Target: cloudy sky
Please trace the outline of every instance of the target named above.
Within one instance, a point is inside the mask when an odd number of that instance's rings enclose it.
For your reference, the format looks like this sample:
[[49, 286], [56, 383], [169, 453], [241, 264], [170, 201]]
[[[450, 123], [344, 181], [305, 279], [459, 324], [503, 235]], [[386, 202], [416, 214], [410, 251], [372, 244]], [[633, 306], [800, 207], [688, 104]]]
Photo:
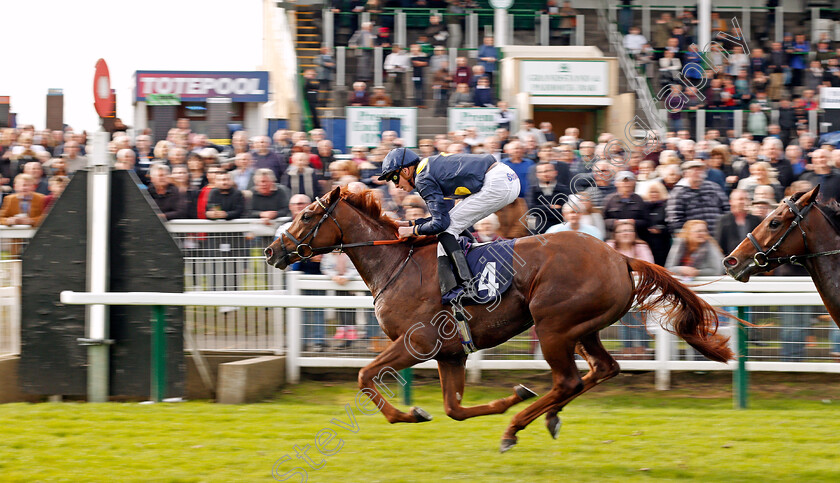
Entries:
[[46, 95], [49, 88], [61, 88], [64, 92], [64, 122], [78, 129], [96, 130], [98, 118], [93, 107], [93, 78], [96, 61], [104, 57], [109, 67], [112, 87], [117, 93], [118, 115], [129, 125], [133, 125], [132, 74], [138, 70], [257, 70], [262, 60], [262, 0], [145, 0], [139, 3], [120, 0], [82, 0], [75, 2], [52, 0], [19, 1], [1, 0], [3, 26], [0, 30], [0, 96], [11, 96], [11, 111], [17, 113], [18, 124], [33, 124], [38, 129], [46, 127]]

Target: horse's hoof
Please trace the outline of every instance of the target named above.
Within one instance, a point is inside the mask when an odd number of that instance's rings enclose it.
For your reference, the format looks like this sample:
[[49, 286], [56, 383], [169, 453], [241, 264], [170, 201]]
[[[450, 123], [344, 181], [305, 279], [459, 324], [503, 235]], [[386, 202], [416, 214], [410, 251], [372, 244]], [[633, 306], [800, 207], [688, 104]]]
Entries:
[[528, 388], [520, 384], [514, 387], [514, 393], [523, 401], [538, 396], [537, 394]]
[[562, 425], [561, 419], [556, 415], [553, 416], [546, 421], [547, 428], [553, 439], [557, 439]]
[[517, 444], [517, 439], [502, 439], [501, 442], [500, 449], [500, 453], [502, 453], [506, 452], [512, 448]]
[[417, 407], [412, 407], [410, 413], [415, 419], [417, 423], [430, 421], [434, 418], [430, 414], [421, 408]]

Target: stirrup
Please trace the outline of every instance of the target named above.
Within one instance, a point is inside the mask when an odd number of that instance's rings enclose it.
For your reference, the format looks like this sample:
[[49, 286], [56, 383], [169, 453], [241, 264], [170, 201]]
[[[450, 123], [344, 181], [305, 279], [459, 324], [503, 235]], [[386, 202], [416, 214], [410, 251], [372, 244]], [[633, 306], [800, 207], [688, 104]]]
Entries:
[[473, 341], [472, 338], [470, 329], [466, 319], [463, 314], [458, 308], [458, 304], [453, 303], [453, 313], [458, 329], [463, 349], [466, 355], [477, 351], [478, 350]]

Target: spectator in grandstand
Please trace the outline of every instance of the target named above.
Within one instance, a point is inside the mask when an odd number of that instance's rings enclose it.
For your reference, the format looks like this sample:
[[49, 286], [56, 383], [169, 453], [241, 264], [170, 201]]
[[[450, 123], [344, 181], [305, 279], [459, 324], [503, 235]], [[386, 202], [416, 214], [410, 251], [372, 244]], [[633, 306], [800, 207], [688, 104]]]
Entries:
[[473, 235], [478, 243], [482, 243], [491, 242], [504, 239], [498, 235], [498, 231], [500, 224], [498, 217], [494, 214], [491, 214], [475, 223]]
[[[40, 161], [29, 161], [23, 167], [23, 173], [30, 175], [34, 184], [34, 191], [45, 196], [49, 195], [49, 191], [47, 179], [44, 175], [44, 169]], [[48, 154], [45, 150], [44, 154]]]
[[44, 211], [47, 213], [61, 195], [68, 184], [69, 184], [70, 178], [63, 175], [55, 175], [50, 178], [49, 185], [50, 194], [45, 199], [45, 206]]
[[467, 63], [467, 57], [457, 57], [456, 62], [456, 69], [453, 75], [453, 82], [456, 84], [460, 84], [464, 83], [470, 86], [472, 78], [472, 72], [470, 68]]
[[0, 206], [0, 224], [5, 225], [24, 225], [37, 226], [41, 223], [46, 207], [46, 195], [35, 192], [35, 181], [31, 175], [25, 173], [21, 173], [14, 177], [14, 183], [15, 193], [4, 196], [2, 206]]
[[664, 266], [672, 243], [671, 233], [666, 222], [666, 208], [668, 197], [668, 191], [662, 183], [655, 180], [646, 185], [645, 192], [641, 195], [645, 202], [647, 227], [646, 232], [642, 234], [641, 238], [647, 242], [653, 254], [654, 260], [657, 265]]
[[416, 43], [411, 45], [409, 54], [412, 68], [412, 78], [415, 106], [419, 108], [425, 108], [424, 101], [424, 95], [425, 73], [426, 69], [429, 65], [429, 58], [426, 53], [422, 51], [420, 44]]
[[375, 86], [373, 89], [373, 93], [369, 99], [369, 105], [372, 106], [383, 107], [392, 106], [393, 104], [392, 98], [386, 92], [384, 86]]
[[257, 169], [265, 168], [270, 169], [275, 172], [275, 176], [279, 179], [284, 174], [287, 167], [286, 163], [282, 160], [278, 154], [271, 149], [271, 139], [267, 136], [255, 136], [253, 143], [253, 148], [251, 154], [254, 161], [254, 167]]
[[756, 103], [752, 103], [750, 106], [750, 112], [747, 121], [747, 131], [751, 133], [756, 140], [762, 140], [767, 134], [767, 117], [762, 111], [760, 104]]
[[429, 71], [433, 74], [437, 73], [440, 69], [445, 67], [448, 72], [449, 66], [449, 57], [446, 53], [446, 47], [438, 46], [434, 48], [433, 54], [429, 60]]
[[149, 194], [155, 202], [159, 210], [158, 216], [164, 221], [188, 218], [187, 201], [184, 197], [181, 192], [170, 180], [170, 169], [167, 165], [160, 163], [154, 163], [149, 169], [150, 185]]
[[376, 37], [375, 38], [375, 46], [380, 47], [386, 50], [392, 47], [392, 43], [391, 28], [383, 26], [378, 28]]
[[755, 216], [749, 213], [750, 202], [750, 198], [746, 190], [736, 189], [730, 193], [730, 212], [722, 215], [716, 225], [714, 236], [723, 253], [730, 253], [745, 239], [747, 234], [751, 232], [761, 223], [762, 219]]
[[788, 51], [790, 58], [790, 66], [792, 73], [791, 84], [794, 86], [802, 86], [804, 73], [807, 66], [808, 56], [810, 53], [810, 44], [806, 39], [805, 35], [801, 34], [797, 34], [794, 41]]
[[373, 79], [373, 48], [375, 45], [376, 37], [372, 30], [373, 25], [370, 21], [362, 22], [360, 30], [356, 31], [351, 37], [348, 42], [348, 46], [355, 51], [356, 57], [356, 78], [360, 81], [369, 81]]
[[[642, 240], [637, 238], [636, 228], [632, 220], [619, 220], [615, 222], [613, 235], [606, 243], [620, 253], [630, 258], [642, 260], [654, 264], [654, 257], [648, 244]], [[624, 353], [636, 357], [645, 353], [648, 343], [649, 337], [645, 328], [647, 312], [630, 311], [622, 317], [619, 331]]]
[[476, 107], [494, 107], [494, 99], [492, 90], [489, 83], [489, 78], [483, 76], [478, 78], [477, 84], [474, 90], [472, 103]]
[[840, 199], [840, 175], [837, 170], [833, 168], [828, 164], [829, 158], [829, 153], [824, 149], [816, 149], [811, 155], [811, 159], [810, 170], [803, 173], [798, 179], [810, 182], [814, 186], [818, 184], [821, 185], [819, 196], [820, 200], [824, 202]]
[[670, 12], [663, 12], [654, 24], [653, 41], [653, 46], [658, 50], [665, 48], [671, 36], [672, 29], [680, 23], [673, 18]]
[[279, 217], [289, 216], [290, 212], [288, 207], [290, 198], [290, 190], [285, 186], [277, 184], [272, 170], [265, 169], [260, 169], [254, 175], [255, 184], [249, 207], [245, 215], [248, 218], [259, 218], [266, 226]]
[[385, 57], [384, 62], [384, 69], [387, 75], [386, 86], [392, 97], [395, 106], [403, 106], [403, 101], [407, 98], [406, 91], [406, 73], [410, 71], [411, 67], [411, 58], [410, 54], [402, 49], [401, 46], [395, 44], [392, 48], [392, 52]]
[[305, 94], [306, 104], [313, 127], [320, 128], [320, 121], [318, 115], [319, 82], [316, 77], [316, 73], [314, 69], [307, 69], [303, 71], [304, 84], [303, 88]]
[[353, 83], [353, 89], [348, 95], [348, 99], [347, 104], [351, 106], [366, 106], [370, 105], [369, 96], [367, 92], [367, 87], [365, 82], [358, 81]]
[[550, 142], [555, 143], [557, 142], [557, 137], [553, 130], [553, 127], [551, 123], [546, 121], [540, 122], [539, 128], [546, 142]]
[[684, 280], [690, 280], [698, 276], [711, 276], [723, 274], [723, 255], [719, 246], [709, 235], [706, 221], [695, 219], [686, 221], [680, 232], [677, 234], [667, 260], [665, 267]]
[[222, 170], [218, 170], [215, 175], [214, 183], [215, 187], [210, 192], [207, 201], [207, 208], [205, 215], [207, 219], [216, 220], [229, 220], [241, 218], [245, 209], [245, 200], [243, 194], [234, 185], [229, 173]]
[[451, 88], [453, 78], [449, 73], [448, 69], [445, 65], [433, 73], [433, 82], [432, 86], [433, 92], [433, 96], [435, 100], [435, 107], [434, 116], [439, 117], [446, 116], [446, 108], [448, 104], [449, 96], [449, 92]]
[[535, 123], [533, 119], [525, 119], [521, 121], [521, 126], [520, 130], [516, 133], [516, 137], [521, 140], [524, 139], [526, 134], [533, 134], [536, 138], [536, 142], [539, 144], [546, 142], [545, 136], [541, 130], [535, 127]]
[[629, 28], [629, 33], [624, 36], [623, 43], [626, 50], [633, 56], [637, 55], [641, 52], [644, 45], [648, 43], [647, 39], [641, 34], [641, 28], [634, 26]]
[[495, 116], [495, 121], [497, 125], [497, 129], [499, 128], [503, 128], [507, 131], [509, 131], [514, 117], [513, 112], [508, 109], [508, 103], [504, 101], [499, 101], [496, 106], [498, 110]]
[[[556, 165], [549, 162], [541, 162], [535, 166], [536, 182], [529, 189], [526, 199], [529, 209], [528, 213], [535, 217], [535, 223], [528, 228], [535, 233], [543, 233], [550, 227], [563, 222], [561, 210], [571, 192], [568, 181], [570, 178], [567, 165], [561, 164]], [[557, 167], [564, 169], [563, 179], [559, 179]]]
[[321, 196], [322, 192], [317, 174], [314, 168], [310, 167], [309, 155], [304, 153], [296, 153], [292, 155], [292, 164], [288, 169], [283, 179], [283, 184], [290, 188], [292, 195], [299, 194], [306, 194], [311, 200]]
[[62, 157], [65, 161], [66, 169], [69, 175], [73, 174], [79, 169], [87, 167], [88, 163], [88, 159], [85, 157], [80, 155], [79, 144], [74, 140], [65, 142]]
[[700, 160], [694, 160], [683, 163], [682, 168], [684, 177], [671, 191], [667, 207], [666, 221], [672, 233], [676, 233], [680, 231], [687, 220], [695, 219], [704, 221], [714, 231], [719, 216], [729, 211], [729, 204], [723, 189], [715, 183], [705, 179], [706, 164]]
[[597, 160], [591, 170], [595, 184], [585, 189], [585, 193], [591, 202], [593, 207], [599, 211], [603, 209], [606, 198], [616, 192], [616, 186], [612, 183], [617, 170], [610, 162], [604, 159]]
[[251, 190], [254, 185], [253, 175], [257, 169], [253, 166], [253, 160], [250, 152], [245, 152], [236, 155], [234, 161], [236, 168], [229, 172], [236, 186], [240, 191]]
[[803, 84], [806, 89], [817, 90], [822, 85], [825, 71], [821, 63], [817, 60], [810, 61], [810, 67], [805, 71]]
[[452, 95], [449, 100], [449, 107], [473, 107], [473, 96], [469, 89], [469, 85], [465, 83], [457, 84], [455, 92]]
[[431, 15], [429, 18], [429, 26], [426, 28], [425, 33], [431, 44], [435, 46], [435, 52], [437, 53], [439, 48], [445, 49], [446, 44], [449, 37], [449, 33], [445, 25], [441, 23], [441, 17], [438, 15]]
[[[324, 98], [328, 97], [328, 94], [331, 89], [331, 85], [336, 67], [336, 63], [329, 46], [325, 45], [321, 47], [320, 54], [316, 57], [315, 62], [317, 69], [317, 73], [316, 78], [319, 84], [318, 90], [325, 94]], [[323, 103], [319, 102], [319, 106], [325, 105]]]
[[627, 222], [635, 227], [637, 234], [640, 238], [646, 233], [648, 224], [645, 202], [642, 197], [635, 193], [636, 176], [629, 171], [621, 171], [616, 174], [614, 182], [617, 191], [606, 198], [604, 202], [603, 216], [608, 233], [614, 233], [618, 222]]
[[498, 50], [494, 45], [494, 38], [491, 36], [485, 36], [483, 42], [478, 51], [478, 58], [480, 65], [484, 68], [484, 72], [489, 80], [489, 85], [493, 86], [493, 78], [497, 69], [498, 55], [499, 57]]
[[603, 241], [603, 233], [595, 226], [581, 222], [581, 213], [578, 211], [573, 203], [566, 203], [562, 209], [562, 217], [565, 221], [562, 223], [549, 227], [546, 233], [553, 233], [571, 231], [585, 233]]

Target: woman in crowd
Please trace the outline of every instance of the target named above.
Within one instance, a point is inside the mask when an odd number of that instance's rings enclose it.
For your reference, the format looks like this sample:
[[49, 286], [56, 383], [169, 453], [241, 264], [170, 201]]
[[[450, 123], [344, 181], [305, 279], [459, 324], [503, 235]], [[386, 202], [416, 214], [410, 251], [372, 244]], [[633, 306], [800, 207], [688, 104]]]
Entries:
[[736, 188], [746, 190], [750, 199], [754, 199], [754, 193], [757, 186], [770, 186], [775, 190], [775, 199], [781, 199], [784, 194], [784, 189], [776, 178], [775, 171], [769, 163], [764, 161], [757, 161], [749, 166], [750, 176], [741, 180], [738, 184]]
[[671, 235], [667, 223], [665, 222], [666, 214], [666, 206], [669, 195], [667, 190], [663, 184], [659, 182], [652, 182], [648, 187], [648, 191], [641, 195], [646, 203], [648, 222], [647, 232], [642, 236], [648, 244], [653, 255], [654, 263], [661, 266], [665, 265], [672, 242]]
[[706, 223], [701, 220], [689, 220], [683, 226], [682, 230], [677, 234], [668, 256], [665, 267], [682, 279], [689, 280], [699, 276], [714, 276], [723, 274], [723, 255], [717, 244], [709, 235]]
[[203, 161], [197, 153], [191, 153], [187, 160], [187, 166], [189, 177], [189, 183], [190, 189], [198, 191], [208, 184], [208, 178], [205, 171], [205, 166]]
[[[654, 264], [654, 257], [648, 244], [636, 238], [635, 224], [628, 220], [617, 220], [614, 226], [613, 238], [607, 241], [608, 245], [627, 257], [639, 259]], [[631, 311], [622, 317], [619, 327], [620, 338], [624, 347], [624, 352], [632, 357], [638, 357], [646, 353], [649, 337], [645, 329], [646, 317], [647, 313]]]
[[500, 222], [498, 216], [494, 214], [492, 214], [487, 217], [482, 219], [475, 223], [473, 235], [478, 243], [491, 242], [504, 239], [499, 236], [497, 232], [500, 227]]

